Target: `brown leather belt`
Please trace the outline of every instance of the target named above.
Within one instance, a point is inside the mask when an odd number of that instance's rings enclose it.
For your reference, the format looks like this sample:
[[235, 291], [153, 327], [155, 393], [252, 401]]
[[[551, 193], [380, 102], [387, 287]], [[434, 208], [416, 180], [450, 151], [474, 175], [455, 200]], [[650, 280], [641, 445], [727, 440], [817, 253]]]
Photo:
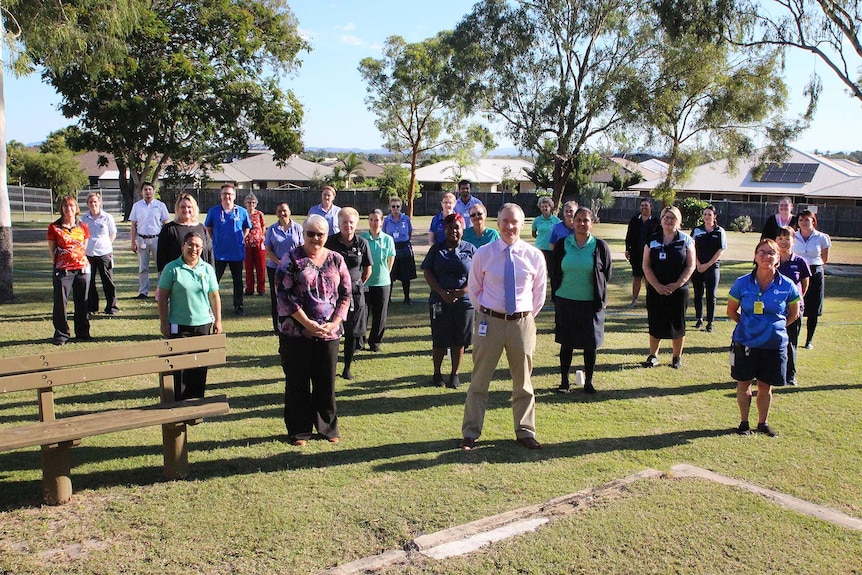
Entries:
[[480, 307], [480, 311], [484, 314], [488, 315], [492, 317], [509, 321], [514, 320], [518, 320], [526, 317], [531, 313], [527, 311], [521, 312], [517, 312], [513, 314], [507, 314], [494, 311], [489, 309], [485, 307]]

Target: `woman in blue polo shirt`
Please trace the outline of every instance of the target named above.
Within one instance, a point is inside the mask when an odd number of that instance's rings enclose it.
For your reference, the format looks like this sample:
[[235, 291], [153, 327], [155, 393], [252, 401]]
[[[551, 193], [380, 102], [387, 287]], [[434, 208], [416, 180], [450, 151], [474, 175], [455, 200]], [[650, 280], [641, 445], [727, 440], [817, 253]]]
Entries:
[[741, 421], [735, 432], [744, 435], [750, 434], [749, 416], [754, 380], [757, 380], [757, 399], [758, 423], [756, 431], [772, 437], [778, 434], [768, 425], [768, 416], [772, 398], [772, 387], [785, 385], [788, 340], [787, 325], [796, 321], [799, 313], [800, 294], [793, 281], [779, 273], [780, 255], [778, 246], [773, 239], [761, 239], [755, 250], [755, 269], [750, 273], [737, 279], [731, 288], [727, 306], [727, 315], [737, 324], [733, 333], [730, 361], [731, 375], [737, 382], [737, 399]]

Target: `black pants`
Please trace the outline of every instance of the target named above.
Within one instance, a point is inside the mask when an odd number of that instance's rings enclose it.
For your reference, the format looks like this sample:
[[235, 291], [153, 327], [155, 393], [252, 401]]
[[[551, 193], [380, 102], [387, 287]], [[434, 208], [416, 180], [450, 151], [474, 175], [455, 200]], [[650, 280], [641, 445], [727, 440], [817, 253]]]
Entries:
[[91, 267], [87, 309], [91, 313], [97, 313], [99, 310], [99, 295], [96, 286], [96, 281], [97, 271], [101, 281], [105, 296], [105, 314], [111, 314], [116, 313], [119, 309], [116, 294], [116, 289], [113, 277], [113, 253], [100, 256], [87, 256]]
[[[174, 378], [174, 396], [177, 401], [185, 399], [204, 398], [208, 367], [200, 367], [173, 372]], [[178, 333], [170, 338], [181, 338], [208, 335], [211, 333], [212, 323], [208, 323], [200, 326], [191, 326], [177, 325]]]
[[802, 325], [801, 317], [792, 323], [787, 325], [786, 329], [788, 335], [787, 356], [786, 379], [789, 382], [797, 380], [796, 373], [796, 363], [798, 339]]
[[695, 318], [702, 319], [704, 292], [706, 296], [706, 322], [714, 322], [715, 311], [717, 296], [717, 289], [720, 278], [720, 267], [716, 264], [704, 272], [700, 273], [696, 271], [692, 274], [691, 279], [692, 286], [694, 290], [694, 298]]
[[280, 335], [279, 351], [283, 370], [286, 379], [284, 417], [288, 435], [291, 441], [298, 439], [310, 440], [314, 427], [322, 435], [329, 439], [339, 437], [335, 395], [335, 378], [339, 344], [339, 340], [321, 340]]
[[217, 280], [220, 282], [226, 268], [229, 266], [232, 275], [233, 291], [233, 305], [235, 310], [242, 310], [244, 305], [243, 278], [243, 270], [244, 260], [233, 261], [215, 260], [215, 269]]
[[75, 336], [79, 339], [90, 339], [90, 326], [87, 314], [87, 300], [90, 281], [90, 273], [84, 273], [85, 270], [53, 270], [53, 306], [52, 319], [54, 328], [53, 343], [62, 344], [69, 340], [71, 336], [66, 314], [69, 295], [72, 295], [74, 306], [74, 318]]
[[266, 269], [271, 300], [271, 309], [273, 329], [277, 335], [279, 332], [278, 323], [277, 302], [276, 295], [275, 276], [276, 268], [267, 267]]
[[392, 285], [389, 284], [384, 286], [379, 286], [369, 287], [366, 296], [366, 301], [371, 319], [371, 328], [368, 340], [369, 345], [379, 345], [383, 340], [386, 327], [388, 312], [388, 308]]

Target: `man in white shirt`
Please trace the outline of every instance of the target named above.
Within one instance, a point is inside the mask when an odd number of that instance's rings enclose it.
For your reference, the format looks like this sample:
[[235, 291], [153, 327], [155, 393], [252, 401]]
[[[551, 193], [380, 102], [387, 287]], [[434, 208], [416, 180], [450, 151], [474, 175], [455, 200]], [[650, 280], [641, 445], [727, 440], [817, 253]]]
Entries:
[[144, 182], [141, 187], [141, 199], [134, 204], [130, 213], [131, 229], [130, 235], [132, 251], [138, 255], [139, 263], [138, 279], [139, 283], [139, 293], [136, 299], [147, 299], [150, 287], [149, 270], [150, 258], [155, 259], [158, 242], [158, 236], [164, 224], [168, 222], [170, 218], [168, 210], [164, 203], [156, 199], [154, 186], [148, 182]]
[[472, 227], [472, 223], [469, 215], [471, 208], [482, 203], [479, 199], [471, 195], [471, 183], [465, 179], [458, 182], [458, 186], [459, 196], [455, 203], [454, 208], [455, 212], [460, 214], [464, 219], [466, 228]]
[[468, 283], [469, 296], [477, 312], [473, 337], [473, 372], [466, 399], [462, 429], [461, 449], [467, 450], [473, 449], [482, 429], [489, 396], [488, 389], [501, 355], [505, 348], [513, 382], [512, 403], [516, 441], [528, 449], [540, 449], [542, 445], [536, 440], [535, 415], [535, 398], [531, 381], [532, 357], [536, 343], [536, 327], [534, 319], [544, 306], [547, 276], [545, 258], [541, 251], [519, 238], [524, 224], [524, 214], [521, 207], [513, 203], [505, 203], [497, 214], [500, 239], [480, 247], [473, 256]]

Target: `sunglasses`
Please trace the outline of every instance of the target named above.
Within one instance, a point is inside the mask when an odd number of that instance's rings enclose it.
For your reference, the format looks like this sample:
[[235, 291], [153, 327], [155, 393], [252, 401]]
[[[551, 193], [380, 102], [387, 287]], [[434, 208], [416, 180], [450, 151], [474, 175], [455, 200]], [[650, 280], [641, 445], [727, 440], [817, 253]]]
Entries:
[[317, 232], [307, 231], [306, 230], [305, 235], [310, 238], [316, 239], [324, 237], [327, 234], [323, 232]]
[[485, 214], [479, 213], [471, 213], [470, 216], [471, 219], [481, 219], [485, 217]]

